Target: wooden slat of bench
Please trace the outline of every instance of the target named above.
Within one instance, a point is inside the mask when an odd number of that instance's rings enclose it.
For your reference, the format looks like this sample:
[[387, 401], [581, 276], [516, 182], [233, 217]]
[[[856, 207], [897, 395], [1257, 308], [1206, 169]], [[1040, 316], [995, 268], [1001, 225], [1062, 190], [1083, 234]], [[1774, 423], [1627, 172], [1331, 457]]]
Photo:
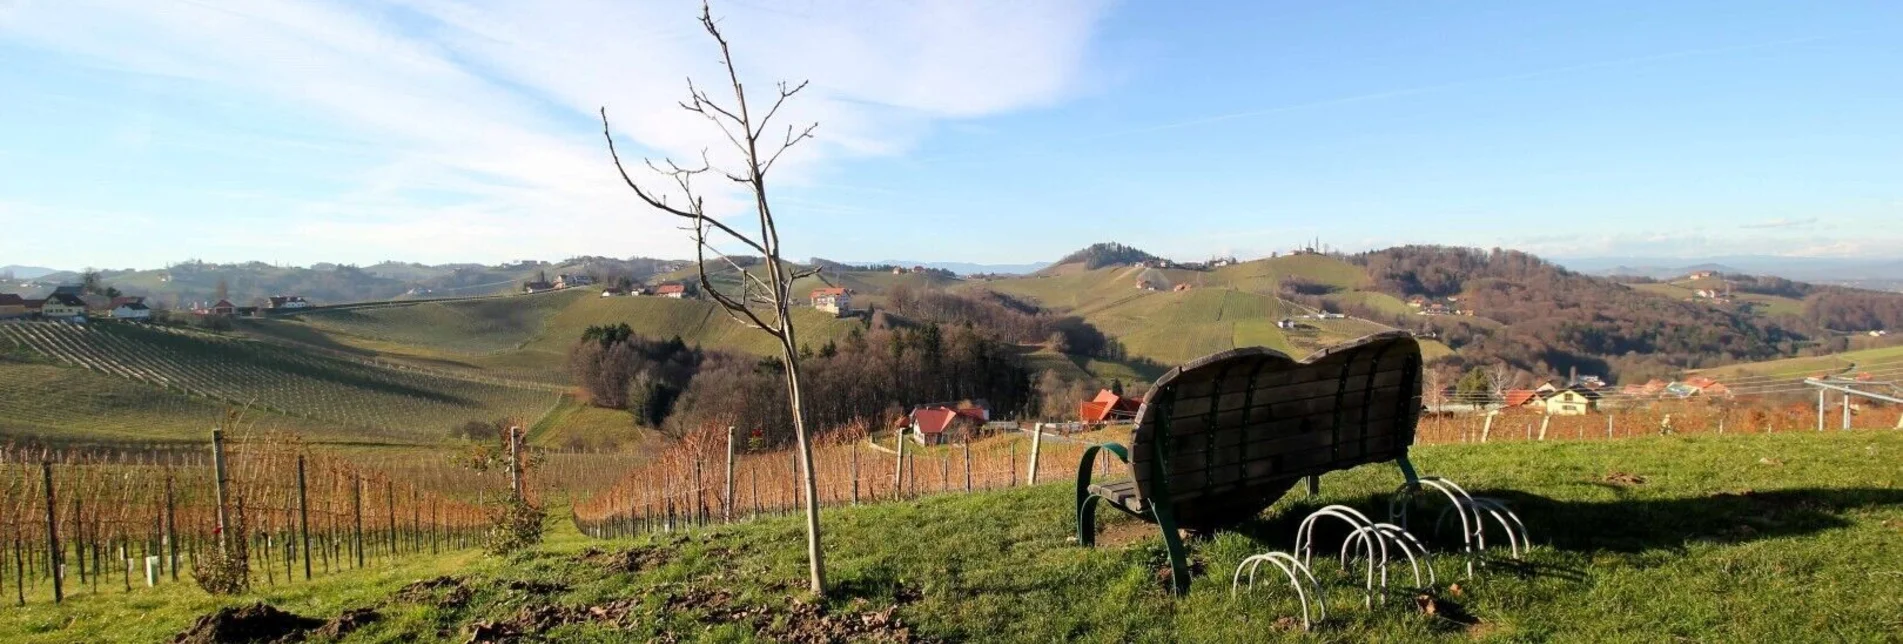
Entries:
[[[1388, 461], [1400, 454], [1400, 446], [1393, 434], [1369, 439], [1367, 453], [1351, 455], [1339, 454], [1329, 445], [1308, 449], [1285, 452], [1275, 458], [1253, 461], [1240, 467], [1223, 467], [1175, 473], [1171, 478], [1172, 498], [1178, 501], [1192, 501], [1199, 498], [1219, 497], [1232, 490], [1344, 469], [1359, 465]], [[1360, 451], [1357, 443], [1352, 451]]]
[[[1337, 368], [1318, 378], [1312, 378], [1270, 386], [1257, 386], [1251, 393], [1240, 390], [1223, 393], [1218, 408], [1222, 410], [1241, 409], [1243, 401], [1252, 399], [1256, 403], [1292, 398], [1307, 398], [1334, 395], [1340, 386], [1341, 372]], [[1216, 400], [1208, 391], [1199, 396], [1178, 398], [1174, 410], [1173, 419], [1188, 419], [1205, 415]], [[1394, 368], [1375, 372], [1376, 388], [1398, 386], [1404, 379], [1408, 369]], [[1368, 370], [1350, 370], [1347, 391], [1365, 390]]]

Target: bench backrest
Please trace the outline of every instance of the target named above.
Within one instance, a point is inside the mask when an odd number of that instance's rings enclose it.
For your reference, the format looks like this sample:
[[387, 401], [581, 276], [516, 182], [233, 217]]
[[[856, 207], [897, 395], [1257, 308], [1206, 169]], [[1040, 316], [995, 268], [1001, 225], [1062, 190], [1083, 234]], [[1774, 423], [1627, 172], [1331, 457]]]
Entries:
[[1260, 513], [1304, 477], [1402, 457], [1412, 442], [1419, 415], [1422, 362], [1419, 345], [1409, 333], [1397, 331], [1378, 334], [1326, 349], [1299, 361], [1273, 350], [1253, 346], [1216, 353], [1175, 368], [1154, 383], [1140, 411], [1131, 450], [1133, 468], [1141, 494], [1151, 500], [1167, 495], [1178, 522], [1187, 527], [1212, 527], [1239, 522]]

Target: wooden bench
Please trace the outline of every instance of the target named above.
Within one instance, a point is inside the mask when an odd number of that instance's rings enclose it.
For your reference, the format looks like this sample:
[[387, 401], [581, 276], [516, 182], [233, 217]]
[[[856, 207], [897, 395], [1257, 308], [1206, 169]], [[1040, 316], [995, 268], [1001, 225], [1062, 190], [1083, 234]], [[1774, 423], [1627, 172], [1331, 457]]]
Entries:
[[[1097, 502], [1159, 525], [1169, 552], [1174, 591], [1187, 592], [1190, 576], [1179, 527], [1200, 531], [1230, 526], [1257, 516], [1306, 476], [1314, 493], [1318, 475], [1369, 463], [1394, 461], [1410, 484], [1418, 479], [1407, 457], [1419, 416], [1422, 361], [1419, 346], [1409, 333], [1397, 331], [1373, 335], [1324, 350], [1299, 361], [1277, 351], [1258, 347], [1240, 348], [1209, 355], [1172, 370], [1154, 382], [1141, 408], [1130, 446], [1104, 443], [1084, 450], [1077, 479], [1076, 504], [1079, 544], [1093, 546]], [[1099, 484], [1091, 481], [1098, 450], [1108, 451], [1131, 466], [1131, 479]]]

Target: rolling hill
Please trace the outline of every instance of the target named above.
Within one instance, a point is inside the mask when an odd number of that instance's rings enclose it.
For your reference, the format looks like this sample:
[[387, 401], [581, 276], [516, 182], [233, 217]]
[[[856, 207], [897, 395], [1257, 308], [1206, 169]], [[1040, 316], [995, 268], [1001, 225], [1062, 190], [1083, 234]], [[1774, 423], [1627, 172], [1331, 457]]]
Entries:
[[191, 398], [300, 418], [358, 436], [373, 436], [384, 442], [426, 443], [444, 440], [452, 427], [468, 421], [490, 421], [506, 417], [530, 420], [540, 418], [556, 401], [560, 388], [518, 386], [436, 372], [416, 371], [244, 339], [118, 323], [11, 322], [0, 324], [0, 342], [24, 348], [40, 359]]

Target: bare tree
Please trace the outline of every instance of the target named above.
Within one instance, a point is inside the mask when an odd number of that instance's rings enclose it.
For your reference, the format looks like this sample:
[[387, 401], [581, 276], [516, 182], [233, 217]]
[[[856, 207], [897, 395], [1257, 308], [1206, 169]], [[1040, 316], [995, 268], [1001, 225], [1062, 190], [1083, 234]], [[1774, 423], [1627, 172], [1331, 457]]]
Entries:
[[1484, 371], [1489, 392], [1494, 400], [1504, 400], [1504, 393], [1514, 383], [1515, 375], [1513, 368], [1507, 364], [1503, 362], [1489, 365]]
[[[626, 185], [647, 205], [685, 220], [695, 244], [700, 289], [736, 320], [772, 336], [779, 343], [801, 472], [812, 593], [823, 594], [826, 588], [811, 437], [805, 424], [799, 346], [790, 312], [793, 282], [818, 270], [792, 271], [783, 263], [778, 229], [768, 198], [766, 178], [774, 163], [790, 148], [810, 138], [817, 124], [786, 128], [783, 135], [768, 136], [772, 120], [784, 104], [806, 87], [805, 81], [795, 85], [779, 82], [776, 97], [763, 114], [756, 114], [739, 78], [728, 42], [704, 1], [700, 23], [718, 46], [732, 94], [732, 104], [722, 105], [688, 78], [688, 99], [679, 106], [710, 121], [740, 154], [738, 170], [712, 166], [704, 149], [699, 165], [683, 166], [670, 159], [644, 161], [649, 169], [673, 185], [666, 191], [645, 187], [631, 178], [616, 150], [605, 106], [601, 112], [604, 136], [615, 165]], [[750, 194], [758, 231], [745, 232], [708, 213], [696, 181], [709, 174], [743, 187]], [[708, 269], [710, 253], [740, 280], [736, 292], [724, 292], [711, 281]], [[763, 276], [750, 271], [719, 249], [723, 246], [740, 246], [764, 257]]]
[[1437, 412], [1442, 410], [1447, 401], [1446, 390], [1446, 373], [1442, 370], [1427, 366], [1423, 371], [1423, 403], [1430, 411]]

